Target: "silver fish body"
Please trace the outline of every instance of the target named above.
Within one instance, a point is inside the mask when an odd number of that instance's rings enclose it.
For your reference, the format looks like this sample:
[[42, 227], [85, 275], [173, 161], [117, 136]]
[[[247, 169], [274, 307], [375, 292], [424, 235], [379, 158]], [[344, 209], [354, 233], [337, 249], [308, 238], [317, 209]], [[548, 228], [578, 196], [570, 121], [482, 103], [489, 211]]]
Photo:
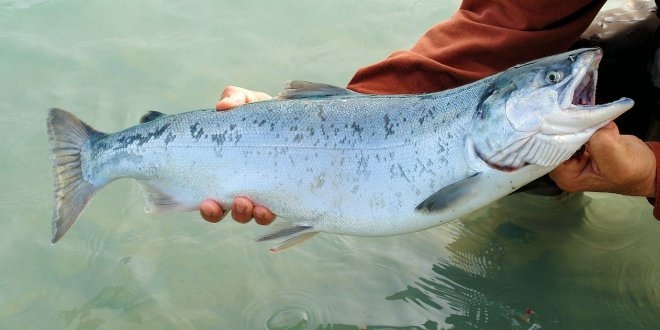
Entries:
[[52, 109], [49, 114], [48, 129], [52, 150], [56, 182], [53, 242], [57, 241], [71, 226], [96, 191], [117, 178], [135, 178], [145, 187], [149, 207], [152, 211], [195, 210], [204, 198], [219, 201], [228, 210], [235, 197], [244, 196], [268, 208], [289, 225], [264, 236], [259, 240], [284, 239], [274, 250], [286, 248], [320, 232], [366, 236], [387, 236], [426, 229], [470, 213], [504, 196], [550, 171], [581, 147], [595, 131], [632, 106], [632, 100], [624, 99], [605, 105], [593, 106], [597, 65], [601, 55], [599, 49], [585, 49], [546, 58], [518, 66], [463, 87], [431, 94], [378, 96], [358, 94], [338, 87], [294, 81], [277, 100], [247, 104], [231, 111], [202, 110], [167, 116], [156, 113], [146, 116], [142, 124], [111, 134], [98, 132], [64, 110]]

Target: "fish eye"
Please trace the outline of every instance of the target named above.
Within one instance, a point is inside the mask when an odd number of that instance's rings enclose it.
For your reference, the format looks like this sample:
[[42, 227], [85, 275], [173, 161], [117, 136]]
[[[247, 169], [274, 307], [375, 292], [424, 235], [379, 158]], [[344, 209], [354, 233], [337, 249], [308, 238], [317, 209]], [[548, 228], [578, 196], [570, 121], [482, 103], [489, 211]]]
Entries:
[[545, 79], [548, 83], [554, 84], [559, 82], [562, 80], [563, 76], [561, 72], [553, 70], [549, 70], [551, 71], [546, 72]]

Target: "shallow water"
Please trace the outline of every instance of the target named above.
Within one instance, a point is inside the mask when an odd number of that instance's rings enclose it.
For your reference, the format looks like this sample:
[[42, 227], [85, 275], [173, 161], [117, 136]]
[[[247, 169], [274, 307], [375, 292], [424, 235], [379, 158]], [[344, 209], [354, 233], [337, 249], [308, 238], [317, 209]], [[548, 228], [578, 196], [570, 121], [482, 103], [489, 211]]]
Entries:
[[386, 238], [357, 238], [322, 234], [298, 247], [279, 254], [267, 253], [268, 245], [251, 241], [263, 228], [226, 221], [216, 225], [205, 223], [195, 213], [155, 216], [144, 215], [140, 190], [132, 181], [117, 181], [99, 193], [73, 229], [56, 245], [50, 245], [52, 178], [45, 131], [46, 108], [65, 107], [101, 130], [114, 131], [134, 124], [146, 110], [176, 112], [213, 106], [222, 87], [230, 83], [276, 94], [283, 80], [300, 79], [344, 85], [358, 67], [382, 58], [395, 49], [408, 48], [427, 27], [453, 13], [459, 1], [205, 1], [94, 1], [0, 0], [0, 107], [5, 115], [0, 118], [1, 182], [0, 201], [0, 329], [504, 329], [650, 329], [660, 322], [660, 224], [654, 220], [646, 200], [598, 193], [546, 198], [514, 195], [464, 219], [418, 233]]

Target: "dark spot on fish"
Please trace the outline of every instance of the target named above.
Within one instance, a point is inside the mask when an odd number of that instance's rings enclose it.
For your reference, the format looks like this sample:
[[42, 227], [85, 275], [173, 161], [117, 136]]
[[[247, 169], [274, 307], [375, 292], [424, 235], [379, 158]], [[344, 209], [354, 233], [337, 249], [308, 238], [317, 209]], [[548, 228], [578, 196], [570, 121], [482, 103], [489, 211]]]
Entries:
[[165, 139], [164, 141], [165, 145], [167, 145], [171, 142], [175, 140], [176, 136], [177, 135], [172, 134], [172, 132], [168, 132], [168, 134]]
[[401, 177], [405, 179], [408, 183], [411, 183], [411, 181], [405, 173], [405, 172], [401, 165], [400, 164], [396, 164], [398, 165], [398, 169]]
[[394, 126], [391, 122], [389, 116], [386, 114], [383, 119], [384, 119], [385, 137], [387, 137], [393, 134], [394, 134], [393, 128]]
[[320, 172], [315, 178], [315, 183], [314, 181], [311, 185], [312, 190], [323, 187], [324, 186], [326, 181], [325, 176], [326, 176], [325, 172]]
[[396, 178], [398, 174], [396, 170], [396, 166], [393, 164], [391, 164], [389, 170], [390, 174], [390, 178], [392, 179]]
[[354, 121], [351, 125], [352, 130], [353, 128], [353, 132], [354, 136], [356, 134], [361, 135], [364, 129], [358, 124], [355, 122]]
[[199, 123], [195, 123], [194, 125], [190, 126], [190, 129], [191, 137], [198, 141], [201, 137], [203, 134], [203, 129]]
[[361, 154], [359, 159], [358, 160], [357, 165], [358, 163], [358, 172], [365, 173], [369, 172], [368, 171], [369, 165], [368, 167], [369, 160], [368, 162], [368, 157], [369, 156], [365, 157], [364, 154]]
[[223, 134], [212, 134], [210, 139], [218, 145], [223, 145], [226, 139], [226, 133], [221, 133]]
[[165, 131], [170, 125], [170, 123], [166, 123], [159, 127], [154, 131], [146, 133], [146, 135], [136, 134], [125, 136], [120, 137], [117, 141], [118, 144], [112, 149], [116, 150], [125, 148], [134, 143], [137, 142], [137, 146], [141, 146], [146, 143], [153, 139], [158, 139]]
[[230, 124], [230, 130], [234, 130], [237, 126], [236, 124]]

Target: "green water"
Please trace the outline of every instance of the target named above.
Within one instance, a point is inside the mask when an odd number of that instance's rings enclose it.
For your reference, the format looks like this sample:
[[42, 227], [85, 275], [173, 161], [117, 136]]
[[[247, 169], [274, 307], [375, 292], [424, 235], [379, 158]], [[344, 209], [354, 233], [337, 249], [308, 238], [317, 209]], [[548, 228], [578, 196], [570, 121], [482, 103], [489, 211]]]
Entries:
[[99, 193], [73, 229], [56, 245], [51, 245], [52, 178], [45, 127], [46, 109], [57, 106], [73, 112], [102, 131], [114, 131], [134, 124], [146, 110], [157, 110], [171, 113], [213, 106], [223, 86], [233, 84], [276, 94], [282, 82], [293, 78], [344, 85], [358, 67], [379, 60], [394, 50], [409, 47], [429, 26], [453, 13], [459, 1], [189, 1], [130, 1], [0, 0], [0, 144], [1, 150], [0, 205], [0, 329], [502, 329], [652, 329], [660, 323], [660, 226], [645, 199], [596, 194], [543, 198], [521, 195], [510, 197], [460, 221], [418, 233], [386, 238], [343, 237], [323, 234], [298, 247], [279, 254], [267, 253], [269, 245], [251, 242], [264, 228], [227, 221], [208, 225], [194, 213], [158, 216], [144, 215], [141, 192], [132, 181], [117, 181]]

